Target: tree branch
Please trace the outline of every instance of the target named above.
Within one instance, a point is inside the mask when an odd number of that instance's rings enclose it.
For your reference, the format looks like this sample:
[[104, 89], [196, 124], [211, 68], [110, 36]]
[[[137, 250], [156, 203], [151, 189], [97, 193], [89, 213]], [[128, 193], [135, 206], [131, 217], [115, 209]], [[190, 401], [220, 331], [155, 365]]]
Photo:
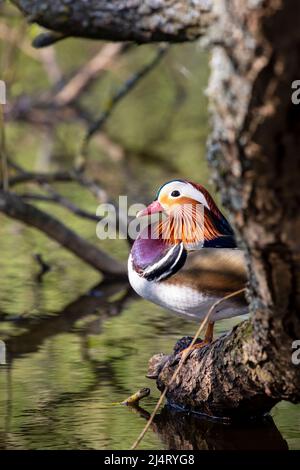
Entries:
[[102, 72], [106, 71], [111, 67], [117, 56], [118, 56], [129, 47], [125, 44], [113, 44], [109, 43], [102, 48], [95, 56], [82, 66], [58, 92], [54, 95], [52, 105], [61, 107], [69, 105], [78, 99], [81, 95], [99, 75]]
[[[9, 182], [10, 187], [12, 187], [19, 184], [31, 182], [36, 183], [44, 187], [52, 196], [52, 200], [63, 205], [77, 215], [95, 220], [90, 213], [83, 211], [71, 202], [65, 199], [50, 186], [49, 183], [58, 182], [74, 182], [86, 189], [93, 195], [98, 202], [104, 202], [109, 203], [115, 206], [114, 202], [110, 200], [105, 190], [96, 182], [88, 178], [83, 174], [75, 170], [67, 171], [60, 171], [52, 173], [41, 173], [27, 172], [19, 165], [10, 159], [9, 160], [9, 165], [20, 174], [10, 179]], [[116, 210], [116, 214], [119, 232], [124, 235], [130, 245], [133, 243], [128, 234], [127, 227], [127, 219], [126, 214], [122, 214]]]
[[103, 39], [117, 41], [131, 40], [140, 43], [159, 41], [179, 42], [193, 40], [200, 36], [211, 20], [211, 0], [189, 0], [185, 1], [177, 0], [113, 0], [77, 0], [73, 2], [66, 0], [46, 0], [42, 2], [38, 0], [13, 0], [14, 4], [26, 15], [29, 21], [36, 22], [42, 26], [68, 36], [76, 36], [97, 39]]
[[47, 214], [31, 205], [23, 202], [21, 198], [16, 195], [6, 192], [0, 190], [0, 211], [12, 218], [20, 221], [41, 231], [94, 268], [106, 275], [112, 275], [115, 277], [126, 278], [127, 275], [125, 266], [114, 259], [79, 236], [55, 218]]
[[59, 182], [73, 182], [74, 180], [70, 171], [60, 171], [52, 173], [37, 173], [21, 171], [23, 172], [9, 179], [9, 186], [12, 187], [16, 185], [22, 184], [24, 183], [35, 182], [39, 184]]
[[52, 196], [46, 196], [42, 194], [30, 193], [26, 192], [18, 195], [21, 199], [25, 200], [38, 201], [57, 204], [65, 208], [76, 216], [90, 220], [94, 222], [101, 220], [101, 218], [94, 214], [90, 212], [84, 210], [79, 207], [71, 201], [61, 195], [56, 191], [55, 192], [52, 188], [48, 190]]

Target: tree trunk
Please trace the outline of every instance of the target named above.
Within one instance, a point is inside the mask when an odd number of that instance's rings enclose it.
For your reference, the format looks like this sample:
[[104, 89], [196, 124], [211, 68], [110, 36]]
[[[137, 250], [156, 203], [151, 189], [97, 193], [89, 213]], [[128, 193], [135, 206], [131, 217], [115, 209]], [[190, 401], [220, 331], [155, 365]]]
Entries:
[[[292, 363], [293, 341], [300, 338], [300, 300], [299, 249], [298, 234], [300, 230], [299, 204], [300, 196], [299, 172], [300, 108], [291, 102], [292, 81], [300, 78], [300, 4], [298, 0], [261, 0], [170, 1], [121, 1], [110, 3], [103, 1], [89, 0], [88, 4], [82, 0], [72, 2], [14, 0], [27, 14], [44, 26], [66, 34], [122, 40], [132, 39], [143, 42], [165, 39], [174, 42], [198, 37], [206, 27], [206, 38], [212, 50], [211, 66], [212, 70], [209, 86], [213, 129], [208, 149], [209, 160], [214, 172], [214, 176], [244, 247], [248, 253], [250, 279], [248, 296], [251, 310], [251, 319], [236, 327], [231, 334], [219, 338], [209, 347], [193, 352], [168, 390], [168, 399], [182, 406], [221, 416], [245, 416], [264, 413], [281, 399], [300, 402], [300, 366]], [[159, 389], [167, 385], [175, 368], [173, 356], [158, 355], [151, 362], [151, 375], [156, 376]], [[68, 8], [65, 15], [57, 15], [58, 5]], [[82, 4], [86, 20], [82, 17]], [[40, 8], [48, 4], [49, 8]]]

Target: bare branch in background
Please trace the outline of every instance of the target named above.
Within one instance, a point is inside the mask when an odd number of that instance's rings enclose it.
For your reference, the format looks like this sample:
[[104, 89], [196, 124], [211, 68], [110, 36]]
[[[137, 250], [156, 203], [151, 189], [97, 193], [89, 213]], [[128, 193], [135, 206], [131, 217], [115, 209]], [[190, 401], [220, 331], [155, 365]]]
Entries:
[[[52, 173], [43, 173], [25, 172], [10, 178], [9, 182], [10, 188], [16, 185], [25, 183], [30, 182], [35, 182], [39, 184], [47, 183], [62, 182], [72, 182], [73, 180], [72, 176], [71, 176], [70, 172], [64, 171], [60, 171]], [[11, 160], [10, 159], [9, 163], [12, 167]]]
[[95, 56], [81, 67], [77, 72], [53, 98], [53, 105], [62, 107], [63, 106], [69, 105], [76, 100], [80, 96], [96, 77], [98, 77], [100, 72], [110, 69], [117, 56], [128, 47], [124, 44], [117, 44], [109, 43], [102, 48]]
[[96, 222], [100, 220], [101, 218], [92, 213], [91, 213], [80, 208], [68, 199], [62, 196], [56, 191], [49, 187], [50, 196], [48, 196], [41, 194], [25, 192], [26, 193], [18, 193], [18, 196], [24, 200], [45, 202], [58, 204], [65, 208], [77, 216], [83, 218]]
[[38, 51], [39, 57], [40, 60], [46, 72], [46, 74], [50, 82], [54, 85], [61, 81], [63, 78], [63, 74], [61, 69], [58, 64], [56, 56], [56, 52], [55, 48], [51, 47], [48, 48], [43, 50]]
[[[16, 171], [20, 173], [9, 180], [10, 188], [21, 184], [30, 183], [35, 183], [41, 186], [50, 193], [50, 197], [35, 194], [26, 193], [19, 195], [25, 199], [38, 200], [46, 202], [54, 202], [66, 208], [75, 215], [95, 221], [99, 221], [99, 217], [78, 207], [72, 202], [60, 194], [50, 186], [51, 183], [60, 182], [65, 182], [76, 183], [90, 192], [94, 196], [98, 203], [106, 202], [115, 206], [114, 202], [109, 197], [105, 190], [96, 182], [88, 178], [81, 173], [74, 170], [70, 171], [65, 171], [50, 173], [41, 173], [27, 172], [19, 165], [14, 162], [10, 159], [8, 164]], [[130, 245], [132, 242], [127, 233], [127, 217], [116, 210], [118, 230], [127, 240]]]
[[88, 91], [95, 79], [100, 77], [103, 73], [112, 68], [116, 60], [120, 54], [131, 48], [130, 44], [107, 44], [101, 48], [99, 52], [86, 63], [83, 65], [61, 86], [63, 76], [56, 59], [55, 54], [55, 49], [52, 47], [38, 52], [36, 57], [41, 61], [53, 86], [52, 90], [44, 92], [39, 97], [21, 95], [5, 107], [5, 117], [7, 121], [14, 120], [31, 123], [31, 124], [49, 127], [55, 127], [58, 121], [75, 120], [81, 120], [87, 125], [92, 125], [92, 117], [88, 111], [79, 104], [79, 100], [84, 93]]
[[112, 275], [115, 277], [125, 278], [127, 274], [126, 267], [101, 250], [97, 248], [89, 242], [85, 240], [52, 216], [23, 201], [19, 196], [4, 191], [0, 191], [0, 211], [12, 218], [20, 221], [32, 227], [36, 228], [77, 256], [91, 266], [105, 275]]
[[86, 148], [86, 146], [93, 135], [100, 130], [110, 116], [117, 105], [140, 81], [143, 78], [158, 65], [162, 58], [168, 50], [168, 45], [159, 47], [157, 52], [153, 59], [130, 77], [119, 89], [112, 97], [109, 104], [105, 110], [101, 114], [99, 118], [89, 127], [88, 131], [84, 140], [82, 152], [84, 155]]

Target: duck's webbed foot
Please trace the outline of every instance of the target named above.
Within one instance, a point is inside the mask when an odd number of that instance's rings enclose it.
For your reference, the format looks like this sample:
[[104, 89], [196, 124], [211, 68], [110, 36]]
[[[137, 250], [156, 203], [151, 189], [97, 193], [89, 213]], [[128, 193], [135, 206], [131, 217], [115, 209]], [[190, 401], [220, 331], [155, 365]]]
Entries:
[[202, 348], [211, 344], [213, 340], [213, 336], [214, 322], [209, 322], [205, 335], [204, 339], [198, 339], [192, 347], [189, 346], [192, 341], [192, 337], [186, 337], [181, 339], [176, 345], [174, 351], [175, 357], [174, 362], [176, 362], [184, 356], [188, 357], [192, 351]]

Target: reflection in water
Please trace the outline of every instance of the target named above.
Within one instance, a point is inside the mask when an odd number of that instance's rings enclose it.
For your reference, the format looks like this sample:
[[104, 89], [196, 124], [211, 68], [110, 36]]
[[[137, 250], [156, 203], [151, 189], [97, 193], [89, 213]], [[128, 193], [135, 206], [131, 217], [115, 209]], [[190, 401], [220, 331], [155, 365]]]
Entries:
[[[125, 283], [104, 281], [66, 306], [58, 313], [45, 316], [14, 317], [11, 323], [21, 329], [17, 336], [13, 330], [6, 340], [8, 364], [0, 369], [0, 448], [7, 449], [15, 448], [94, 449], [108, 448], [115, 449], [129, 449], [150, 414], [140, 407], [134, 408], [117, 405], [140, 386], [149, 385], [145, 378], [148, 358], [155, 352], [170, 350], [180, 334], [194, 331], [195, 324], [190, 324], [138, 299]], [[287, 449], [287, 444], [270, 417], [259, 423], [226, 425], [181, 412], [165, 406], [152, 423], [152, 431], [147, 434], [141, 447], [152, 449]], [[158, 393], [154, 385], [153, 396], [145, 399], [145, 409], [153, 410]]]
[[[160, 438], [164, 444], [166, 449], [187, 450], [288, 450], [287, 444], [270, 416], [266, 417], [261, 422], [250, 423], [244, 424], [238, 423], [230, 425], [200, 417], [193, 414], [189, 414], [172, 409], [171, 407], [165, 406], [160, 413], [155, 417], [151, 428]], [[150, 415], [147, 411], [140, 407], [131, 408], [142, 417], [148, 420]]]
[[[94, 287], [88, 294], [81, 296], [73, 302], [68, 305], [60, 312], [55, 315], [37, 320], [33, 319], [20, 318], [18, 323], [25, 324], [28, 329], [22, 334], [15, 337], [13, 336], [6, 341], [6, 345], [8, 357], [12, 359], [24, 354], [35, 352], [46, 339], [63, 331], [69, 331], [75, 323], [77, 321], [84, 316], [88, 316], [101, 308], [101, 317], [97, 318], [97, 323], [117, 314], [121, 312], [125, 305], [128, 299], [134, 295], [125, 282], [107, 282], [105, 281]], [[108, 302], [111, 296], [120, 292], [125, 289], [125, 291], [122, 297], [114, 302]]]

